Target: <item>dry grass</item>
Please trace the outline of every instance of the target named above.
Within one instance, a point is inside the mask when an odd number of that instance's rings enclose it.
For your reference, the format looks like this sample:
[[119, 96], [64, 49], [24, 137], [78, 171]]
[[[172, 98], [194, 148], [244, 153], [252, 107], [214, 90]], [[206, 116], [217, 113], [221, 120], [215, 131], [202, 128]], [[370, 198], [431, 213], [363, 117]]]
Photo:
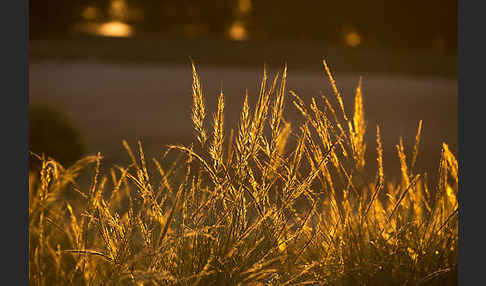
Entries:
[[[376, 127], [378, 168], [375, 178], [367, 179], [362, 173], [366, 166], [364, 137], [366, 125], [360, 82], [356, 91], [354, 114], [345, 114], [341, 96], [328, 67], [324, 61], [334, 92], [334, 98], [323, 97], [308, 104], [292, 91], [292, 103], [301, 112], [306, 123], [292, 128], [290, 123], [285, 121], [286, 68], [269, 83], [265, 70], [256, 106], [251, 110], [246, 93], [238, 126], [226, 136], [224, 125], [224, 93], [220, 92], [217, 110], [213, 117], [212, 132], [208, 132], [203, 92], [195, 66], [193, 70], [193, 121], [197, 143], [190, 146], [170, 145], [166, 152], [180, 152], [179, 160], [167, 167], [154, 158], [151, 165], [147, 163], [140, 142], [137, 157], [127, 143], [123, 142], [133, 163], [128, 166], [114, 166], [107, 175], [101, 169], [101, 155], [87, 157], [66, 169], [52, 159], [40, 157], [42, 164], [41, 172], [29, 174], [29, 278], [33, 285], [327, 285], [387, 285], [456, 284], [458, 235], [457, 228], [457, 205], [458, 173], [457, 161], [444, 142], [438, 170], [441, 179], [437, 186], [429, 186], [426, 174], [415, 174], [413, 167], [418, 155], [421, 132], [420, 122], [410, 162], [404, 151], [403, 140], [397, 147], [402, 173], [401, 181], [395, 182], [385, 178], [380, 129]], [[77, 187], [76, 180], [83, 168], [95, 164], [91, 188], [82, 191]], [[336, 100], [339, 104], [337, 109], [330, 102]], [[65, 192], [76, 193], [68, 197]]]

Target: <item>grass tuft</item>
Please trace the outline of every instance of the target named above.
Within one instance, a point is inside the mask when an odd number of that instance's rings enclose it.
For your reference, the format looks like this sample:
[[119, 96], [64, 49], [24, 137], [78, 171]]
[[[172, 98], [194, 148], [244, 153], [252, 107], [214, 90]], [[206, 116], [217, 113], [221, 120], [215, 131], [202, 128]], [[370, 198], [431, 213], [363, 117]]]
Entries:
[[[170, 145], [166, 152], [178, 152], [186, 158], [171, 165], [164, 161], [146, 160], [140, 141], [137, 157], [127, 142], [122, 141], [133, 163], [124, 167], [114, 166], [104, 175], [101, 155], [86, 157], [67, 169], [50, 157], [35, 155], [42, 162], [40, 171], [29, 173], [29, 280], [34, 285], [423, 285], [456, 285], [458, 240], [458, 163], [447, 144], [443, 142], [438, 171], [440, 179], [438, 185], [428, 185], [427, 174], [414, 173], [423, 125], [420, 120], [412, 155], [406, 154], [403, 138], [397, 148], [402, 175], [397, 182], [385, 175], [380, 127], [376, 128], [377, 171], [374, 179], [364, 176], [366, 146], [364, 142], [366, 126], [361, 79], [356, 90], [353, 114], [346, 114], [341, 96], [325, 60], [324, 65], [338, 102], [337, 109], [325, 95], [306, 104], [295, 92], [290, 91], [292, 102], [305, 120], [301, 125], [285, 121], [287, 67], [268, 84], [265, 68], [256, 105], [250, 108], [246, 91], [238, 126], [226, 138], [224, 134], [224, 94], [220, 93], [213, 121], [213, 132], [209, 142], [204, 124], [206, 113], [205, 100], [196, 67], [193, 62], [193, 99], [192, 120], [196, 134], [196, 143], [189, 146]], [[80, 190], [75, 180], [83, 168], [95, 168], [91, 188]], [[63, 196], [65, 190], [74, 190], [74, 196]]]

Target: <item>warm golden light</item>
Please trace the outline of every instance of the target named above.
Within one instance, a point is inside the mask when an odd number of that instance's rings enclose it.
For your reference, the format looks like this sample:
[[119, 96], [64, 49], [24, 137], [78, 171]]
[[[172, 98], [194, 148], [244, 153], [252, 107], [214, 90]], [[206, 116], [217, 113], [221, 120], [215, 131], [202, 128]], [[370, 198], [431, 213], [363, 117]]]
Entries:
[[128, 8], [125, 0], [112, 0], [110, 4], [109, 13], [111, 18], [115, 20], [125, 20], [128, 16]]
[[82, 18], [86, 20], [94, 20], [98, 17], [99, 13], [98, 9], [97, 8], [92, 6], [89, 6], [85, 8], [82, 13]]
[[243, 14], [250, 12], [252, 7], [251, 0], [239, 0], [238, 3], [238, 11]]
[[350, 46], [351, 47], [357, 47], [361, 42], [361, 36], [356, 32], [350, 32], [345, 35], [345, 39], [346, 45]]
[[99, 21], [103, 16], [99, 8], [95, 6], [87, 6], [82, 10], [81, 15], [84, 21], [76, 23], [72, 29], [75, 33], [80, 33], [108, 37], [129, 37], [135, 34], [134, 27], [126, 23], [128, 22], [143, 19], [143, 11], [139, 9], [128, 9], [130, 8], [127, 4], [126, 0], [110, 0], [110, 4], [107, 11], [108, 15], [108, 21], [100, 23]]
[[126, 23], [115, 21], [110, 22], [104, 23], [99, 26], [97, 30], [98, 34], [103, 36], [110, 37], [129, 37], [133, 35], [133, 29], [130, 25], [124, 24]]
[[236, 21], [232, 24], [232, 25], [229, 30], [229, 37], [233, 40], [240, 41], [244, 41], [248, 39], [248, 35], [247, 31], [245, 27], [242, 22]]
[[110, 21], [112, 22], [99, 23], [95, 23], [87, 22], [79, 23], [73, 27], [73, 31], [79, 33], [108, 37], [128, 37], [133, 36], [135, 32], [133, 27], [125, 23], [117, 21]]

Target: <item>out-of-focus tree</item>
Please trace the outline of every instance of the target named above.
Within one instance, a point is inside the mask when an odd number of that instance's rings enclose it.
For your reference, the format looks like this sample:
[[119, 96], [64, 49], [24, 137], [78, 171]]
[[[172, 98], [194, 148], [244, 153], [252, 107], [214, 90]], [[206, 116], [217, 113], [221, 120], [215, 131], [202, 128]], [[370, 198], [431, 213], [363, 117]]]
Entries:
[[353, 10], [353, 18], [357, 19], [359, 26], [369, 33], [373, 33], [380, 41], [382, 45], [388, 45], [393, 47], [410, 48], [429, 48], [434, 46], [453, 49], [457, 48], [457, 0], [429, 0], [425, 1], [411, 0], [397, 0], [393, 1], [383, 0], [371, 0], [367, 1], [357, 2], [358, 8]]
[[270, 0], [266, 1], [252, 1], [253, 5], [249, 26], [251, 30], [251, 35], [261, 39], [282, 38], [300, 38], [327, 39], [331, 40], [341, 21], [336, 21], [339, 7], [336, 1], [331, 1], [327, 2], [321, 1], [302, 1], [297, 6], [295, 1], [285, 0], [277, 1]]
[[[85, 148], [80, 131], [67, 115], [60, 107], [46, 102], [36, 102], [29, 105], [29, 151], [39, 155], [44, 154], [47, 156], [52, 157], [66, 167], [70, 166], [78, 160], [84, 155]], [[30, 168], [38, 168], [40, 161], [33, 157], [30, 161]]]
[[335, 1], [317, 0], [305, 0], [298, 2], [291, 0], [267, 0], [263, 1], [253, 0], [249, 26], [252, 37], [263, 38], [283, 38], [292, 39], [307, 38], [332, 42], [339, 42], [342, 38], [343, 30], [351, 28], [362, 36], [364, 44], [406, 48], [428, 48], [435, 45], [453, 49], [457, 47], [457, 0], [368, 0], [364, 1], [350, 0]]
[[82, 10], [90, 5], [99, 5], [100, 7], [108, 5], [109, 0], [57, 0], [29, 0], [29, 31], [31, 39], [55, 36], [66, 36], [73, 24], [81, 18]]
[[[110, 8], [114, 3], [122, 1], [132, 14], [137, 14], [137, 17], [128, 17], [125, 21], [136, 26], [137, 35], [150, 34], [154, 35], [199, 36], [223, 37], [235, 21], [243, 22], [251, 39], [274, 39], [285, 38], [291, 40], [309, 39], [326, 41], [332, 43], [342, 43], [346, 33], [354, 32], [359, 36], [363, 45], [388, 46], [394, 48], [457, 48], [457, 0], [343, 0], [339, 1], [321, 0], [303, 0], [299, 2], [294, 0], [68, 0], [30, 0], [30, 28], [32, 37], [50, 35], [65, 35], [74, 22], [82, 20], [82, 15], [89, 15], [89, 11], [98, 10], [97, 18], [111, 19]], [[237, 8], [243, 4], [251, 8], [243, 14]]]
[[156, 33], [191, 34], [203, 33], [209, 35], [216, 36], [222, 36], [224, 32], [230, 25], [233, 18], [233, 12], [236, 0], [214, 0], [210, 1], [200, 0], [180, 0], [176, 1], [170, 0], [146, 0], [144, 1], [133, 1], [134, 5], [143, 10], [143, 21], [138, 25], [143, 32], [152, 34]]

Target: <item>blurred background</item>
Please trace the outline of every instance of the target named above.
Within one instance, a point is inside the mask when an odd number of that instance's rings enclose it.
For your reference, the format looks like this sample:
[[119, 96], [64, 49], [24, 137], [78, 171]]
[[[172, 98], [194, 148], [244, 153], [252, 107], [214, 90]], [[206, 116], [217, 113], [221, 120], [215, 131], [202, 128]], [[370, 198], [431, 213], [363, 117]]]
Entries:
[[[126, 162], [128, 158], [120, 141], [125, 138], [133, 145], [141, 139], [149, 156], [160, 157], [166, 144], [180, 143], [189, 144], [193, 137], [190, 118], [192, 77], [189, 56], [197, 63], [210, 110], [214, 111], [217, 94], [222, 86], [227, 98], [228, 126], [235, 126], [245, 89], [249, 91], [250, 98], [254, 103], [265, 62], [272, 74], [281, 69], [284, 63], [288, 64], [288, 89], [295, 91], [307, 102], [321, 94], [332, 96], [329, 82], [323, 73], [322, 60], [326, 58], [344, 97], [345, 104], [352, 112], [354, 92], [361, 75], [363, 79], [365, 112], [368, 122], [369, 155], [374, 157], [376, 124], [381, 126], [385, 148], [385, 163], [390, 173], [398, 173], [395, 145], [403, 135], [406, 150], [412, 150], [419, 119], [423, 119], [423, 143], [418, 168], [433, 173], [437, 170], [441, 142], [446, 141], [457, 155], [457, 0], [367, 0], [320, 1], [259, 0], [30, 0], [30, 102], [55, 105], [65, 116], [61, 121], [70, 123], [78, 132], [72, 144], [53, 135], [37, 136], [38, 140], [51, 140], [46, 145], [56, 144], [68, 149], [76, 145], [77, 154], [92, 154], [100, 151], [105, 157], [105, 164]], [[290, 119], [299, 117], [291, 104], [287, 104]], [[44, 132], [54, 132], [50, 127]]]

